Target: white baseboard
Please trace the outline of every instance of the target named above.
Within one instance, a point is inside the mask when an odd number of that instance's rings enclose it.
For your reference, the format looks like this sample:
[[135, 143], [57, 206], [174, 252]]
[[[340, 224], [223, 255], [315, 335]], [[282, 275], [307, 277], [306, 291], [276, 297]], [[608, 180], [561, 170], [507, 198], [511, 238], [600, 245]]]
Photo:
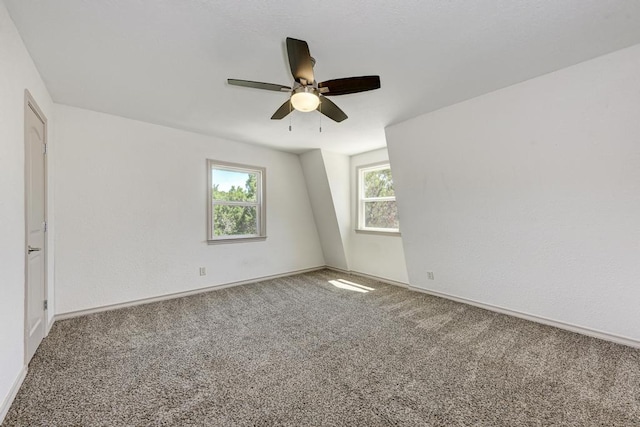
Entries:
[[48, 322], [47, 328], [45, 332], [45, 337], [48, 336], [54, 324], [56, 319], [55, 316]]
[[326, 268], [325, 265], [273, 275], [265, 276], [234, 282], [210, 286], [187, 291], [178, 292], [159, 296], [140, 299], [126, 302], [107, 305], [103, 306], [57, 314], [54, 317], [54, 321], [62, 320], [96, 313], [151, 303], [178, 298], [189, 296], [221, 289], [243, 285], [278, 278], [301, 274], [319, 270]]
[[609, 333], [585, 327], [540, 316], [514, 310], [499, 306], [480, 302], [466, 298], [460, 297], [437, 291], [415, 287], [410, 285], [409, 290], [415, 291], [447, 299], [492, 311], [555, 327], [561, 329], [596, 338], [635, 348], [640, 348], [640, 341], [630, 338]]
[[342, 269], [337, 267], [326, 265], [325, 264], [325, 268], [339, 273], [346, 274], [351, 274], [351, 271]]
[[3, 401], [0, 407], [0, 424], [2, 424], [25, 378], [27, 373], [27, 366], [24, 366], [16, 379], [13, 384], [8, 394]]
[[478, 307], [491, 311], [516, 317], [584, 335], [624, 345], [635, 348], [640, 348], [640, 341], [638, 340], [605, 332], [565, 322], [555, 320], [540, 316], [522, 312], [495, 305], [480, 302], [474, 300], [445, 293], [417, 287], [405, 283], [379, 277], [355, 271], [347, 271], [334, 267], [328, 266], [325, 268], [345, 274], [351, 274], [379, 281], [385, 283], [406, 288], [412, 291], [420, 292], [458, 302]]
[[635, 348], [640, 348], [640, 341], [635, 339], [617, 335], [565, 322], [555, 320], [540, 316], [522, 312], [437, 291], [416, 287], [409, 284], [356, 271], [350, 271], [326, 265], [256, 278], [181, 292], [104, 306], [83, 310], [74, 311], [55, 315], [49, 326], [49, 330], [55, 321], [106, 311], [188, 296], [202, 293], [251, 283], [326, 269], [332, 270], [339, 273], [359, 276], [415, 291], [432, 295], [496, 312], [555, 327], [584, 335], [589, 336]]

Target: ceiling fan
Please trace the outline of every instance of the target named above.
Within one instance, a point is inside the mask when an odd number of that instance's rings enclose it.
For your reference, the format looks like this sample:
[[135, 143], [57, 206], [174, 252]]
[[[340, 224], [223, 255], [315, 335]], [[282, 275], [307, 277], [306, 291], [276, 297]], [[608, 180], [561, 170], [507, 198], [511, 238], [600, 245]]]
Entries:
[[303, 112], [317, 111], [337, 122], [341, 122], [348, 117], [337, 105], [326, 97], [357, 93], [380, 88], [380, 76], [364, 76], [335, 79], [318, 83], [315, 79], [313, 69], [316, 60], [311, 57], [308, 44], [304, 41], [287, 37], [286, 42], [288, 56], [291, 72], [295, 81], [292, 87], [276, 84], [234, 79], [228, 79], [228, 84], [233, 85], [273, 91], [290, 92], [290, 98], [272, 115], [271, 120], [279, 120], [284, 118], [294, 109]]

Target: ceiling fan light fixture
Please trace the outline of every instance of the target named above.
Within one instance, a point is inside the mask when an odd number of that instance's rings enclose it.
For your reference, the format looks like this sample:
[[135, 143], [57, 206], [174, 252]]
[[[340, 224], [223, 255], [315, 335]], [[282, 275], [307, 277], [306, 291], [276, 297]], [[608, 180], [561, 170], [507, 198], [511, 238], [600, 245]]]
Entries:
[[291, 97], [291, 103], [294, 109], [303, 112], [308, 112], [316, 110], [320, 102], [319, 96], [317, 90], [313, 87], [307, 86], [303, 86], [296, 89]]

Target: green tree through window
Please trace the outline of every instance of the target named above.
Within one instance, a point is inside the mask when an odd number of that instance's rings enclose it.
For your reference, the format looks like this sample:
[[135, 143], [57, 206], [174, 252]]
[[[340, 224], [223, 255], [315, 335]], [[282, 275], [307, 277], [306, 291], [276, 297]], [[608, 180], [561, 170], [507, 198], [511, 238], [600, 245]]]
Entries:
[[358, 229], [364, 230], [381, 231], [398, 231], [399, 225], [397, 206], [393, 186], [393, 181], [389, 164], [378, 165], [363, 167], [358, 169], [359, 188], [358, 189]]
[[264, 213], [262, 209], [263, 203], [263, 198], [261, 182], [263, 178], [263, 169], [243, 169], [239, 166], [235, 167], [212, 164], [211, 169], [211, 227], [210, 234], [213, 239], [244, 237], [254, 237], [263, 235], [264, 223], [263, 219]]

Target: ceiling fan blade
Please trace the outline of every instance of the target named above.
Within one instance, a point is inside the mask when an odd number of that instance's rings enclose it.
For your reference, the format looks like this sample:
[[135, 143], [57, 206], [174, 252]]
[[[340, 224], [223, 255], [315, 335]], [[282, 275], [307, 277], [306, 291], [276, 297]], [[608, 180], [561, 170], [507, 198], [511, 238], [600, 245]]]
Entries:
[[295, 80], [300, 83], [307, 84], [312, 84], [314, 81], [313, 66], [313, 62], [310, 55], [308, 44], [304, 41], [287, 37], [286, 42], [288, 56], [291, 72]]
[[287, 116], [292, 110], [293, 109], [290, 102], [290, 99], [287, 99], [287, 101], [279, 107], [279, 109], [275, 112], [271, 118], [273, 120], [280, 120]]
[[233, 79], [228, 79], [228, 84], [232, 85], [241, 86], [258, 89], [268, 90], [275, 91], [290, 91], [292, 87], [276, 84], [259, 82], [243, 80]]
[[348, 117], [337, 105], [327, 98], [321, 95], [320, 99], [320, 103], [317, 108], [317, 110], [326, 116], [333, 120], [337, 122], [341, 122], [348, 118]]
[[380, 76], [363, 76], [357, 77], [343, 78], [325, 81], [318, 84], [321, 93], [326, 96], [341, 95], [361, 92], [378, 89], [381, 87], [380, 82]]

